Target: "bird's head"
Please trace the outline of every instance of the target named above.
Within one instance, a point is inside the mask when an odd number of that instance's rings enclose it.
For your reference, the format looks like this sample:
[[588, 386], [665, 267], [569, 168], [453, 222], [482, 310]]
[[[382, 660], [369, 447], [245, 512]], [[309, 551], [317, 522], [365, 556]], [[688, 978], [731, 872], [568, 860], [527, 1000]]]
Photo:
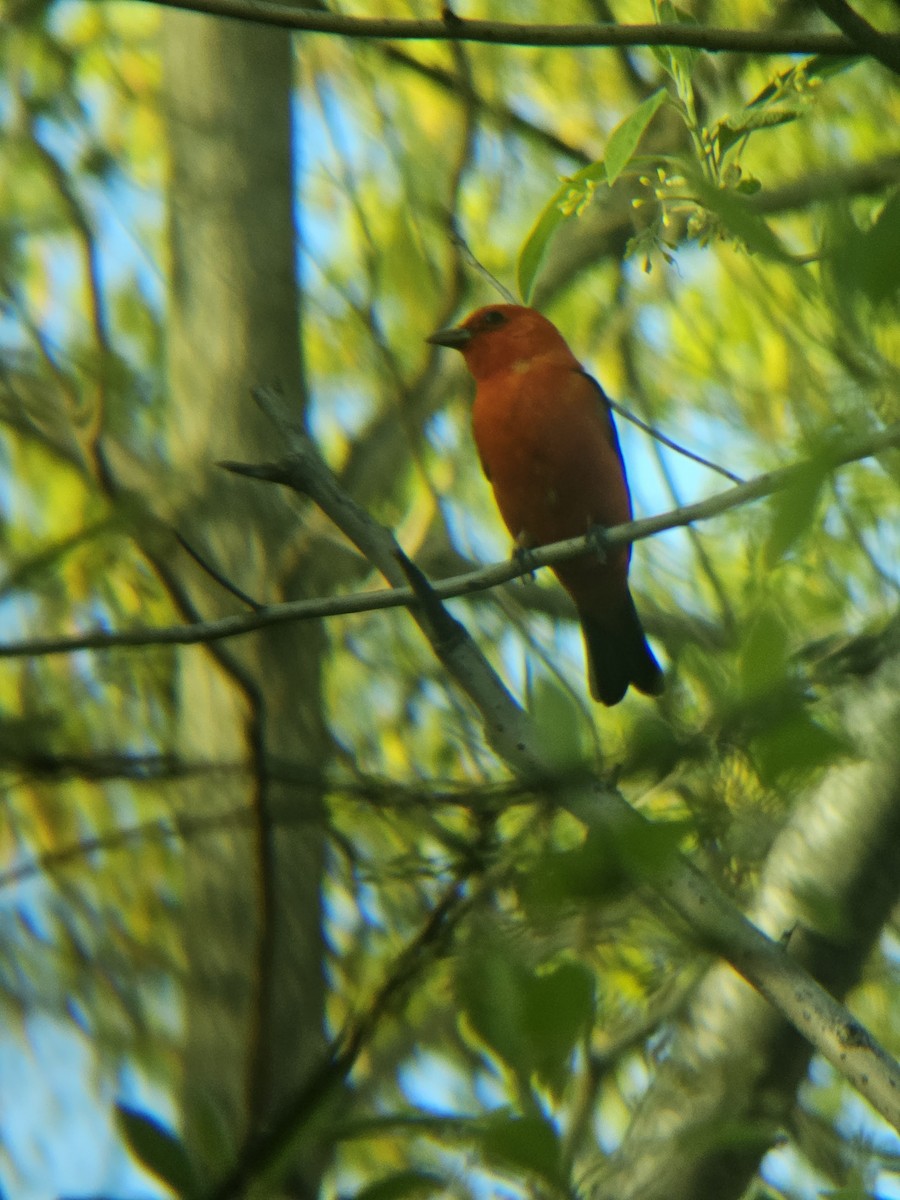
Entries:
[[485, 306], [473, 312], [459, 325], [437, 331], [425, 340], [430, 343], [460, 350], [473, 377], [477, 380], [485, 379], [499, 371], [525, 369], [535, 359], [554, 359], [569, 366], [577, 363], [561, 334], [549, 320], [532, 308], [507, 304]]

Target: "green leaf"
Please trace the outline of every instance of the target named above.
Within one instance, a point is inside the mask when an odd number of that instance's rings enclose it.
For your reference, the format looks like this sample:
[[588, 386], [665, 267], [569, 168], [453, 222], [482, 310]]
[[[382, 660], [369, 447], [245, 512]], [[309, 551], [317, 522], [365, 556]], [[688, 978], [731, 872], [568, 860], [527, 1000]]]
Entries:
[[[684, 82], [690, 81], [696, 63], [701, 53], [689, 47], [672, 46], [654, 47], [650, 50], [663, 68], [679, 86]], [[670, 0], [661, 0], [655, 7], [656, 19], [659, 24], [675, 24], [695, 26], [699, 24], [695, 17], [677, 6]], [[683, 78], [679, 80], [679, 72]]]
[[356, 1200], [404, 1200], [408, 1197], [429, 1195], [442, 1190], [446, 1187], [446, 1181], [434, 1173], [414, 1170], [404, 1170], [384, 1177], [369, 1185], [356, 1194]]
[[648, 775], [661, 779], [674, 770], [692, 752], [673, 724], [654, 711], [645, 711], [637, 715], [629, 733], [628, 742], [621, 768], [622, 776], [626, 778], [631, 774]]
[[900, 258], [900, 191], [896, 191], [887, 201], [870, 229], [864, 234], [860, 267], [860, 285], [869, 298], [877, 303], [895, 299], [900, 295], [900, 273], [897, 268]]
[[517, 264], [517, 285], [524, 304], [530, 302], [536, 276], [550, 241], [560, 224], [572, 214], [589, 186], [605, 182], [606, 176], [605, 163], [601, 160], [582, 169], [571, 177], [565, 178], [539, 215], [523, 244]]
[[567, 181], [556, 192], [540, 214], [526, 238], [519, 255], [517, 266], [517, 284], [522, 301], [527, 304], [531, 300], [534, 282], [548, 244], [559, 225], [565, 218], [559, 206], [570, 190], [570, 185]]
[[631, 160], [648, 125], [659, 109], [667, 100], [668, 94], [665, 88], [660, 88], [641, 103], [635, 111], [615, 128], [609, 138], [604, 159], [606, 167], [606, 181], [611, 186]]
[[788, 265], [796, 265], [768, 224], [754, 211], [744, 198], [733, 190], [716, 187], [697, 173], [690, 173], [689, 182], [701, 204], [721, 219], [722, 225], [750, 251]]
[[723, 154], [739, 141], [750, 134], [759, 130], [776, 128], [799, 119], [803, 114], [803, 108], [798, 103], [792, 106], [755, 108], [751, 106], [736, 114], [726, 117], [715, 126], [713, 136]]
[[653, 880], [666, 870], [678, 852], [685, 835], [694, 829], [692, 822], [685, 820], [668, 820], [664, 821], [651, 821], [619, 831], [616, 841], [620, 861], [632, 880]]
[[800, 468], [789, 486], [776, 494], [773, 498], [771, 506], [771, 522], [763, 553], [764, 563], [770, 568], [777, 564], [811, 528], [817, 515], [819, 501], [828, 470], [822, 463], [813, 462]]
[[177, 1136], [154, 1117], [125, 1105], [116, 1105], [116, 1122], [131, 1152], [143, 1166], [181, 1197], [191, 1197], [199, 1194], [195, 1173], [186, 1148]]
[[848, 754], [850, 748], [846, 741], [813, 720], [804, 708], [798, 706], [792, 711], [781, 713], [778, 720], [751, 741], [750, 752], [757, 772], [764, 785], [773, 787], [788, 782], [797, 783], [813, 772], [830, 765]]
[[539, 734], [542, 749], [551, 763], [561, 771], [571, 770], [584, 760], [581, 732], [587, 722], [584, 714], [569, 691], [552, 678], [540, 678], [534, 687], [530, 705], [530, 711]]
[[518, 1117], [504, 1111], [492, 1114], [482, 1121], [478, 1139], [486, 1159], [500, 1167], [539, 1176], [555, 1190], [566, 1188], [561, 1159], [561, 1149], [557, 1135], [552, 1125], [538, 1117]]
[[848, 206], [836, 205], [832, 209], [827, 237], [828, 249], [826, 254], [832, 286], [844, 297], [855, 298], [861, 294], [877, 305], [900, 297], [900, 277], [896, 265], [900, 259], [900, 192], [895, 191], [868, 230], [863, 231], [856, 225]]
[[594, 982], [592, 973], [580, 964], [569, 960], [543, 971], [522, 960], [512, 942], [495, 932], [472, 941], [461, 959], [457, 977], [457, 996], [473, 1030], [505, 1063], [526, 1086], [535, 1074], [558, 1094], [567, 1082], [572, 1052], [589, 1027], [594, 1015]]
[[789, 642], [786, 626], [780, 615], [767, 608], [759, 613], [752, 622], [740, 654], [740, 679], [745, 697], [754, 698], [771, 693], [781, 688], [785, 683], [787, 675]]
[[457, 972], [457, 994], [460, 1006], [477, 1036], [522, 1078], [527, 1079], [531, 1065], [525, 1030], [522, 990], [528, 976], [525, 966], [516, 956], [508, 939], [503, 938], [494, 930], [471, 940], [459, 960]]
[[562, 1093], [570, 1075], [572, 1054], [576, 1046], [589, 1029], [594, 1017], [595, 999], [595, 984], [592, 972], [580, 963], [568, 960], [547, 971], [529, 977], [524, 996], [526, 1031], [533, 1067], [539, 1078], [558, 1096]]
[[631, 880], [622, 865], [615, 838], [596, 830], [590, 830], [582, 844], [574, 849], [548, 852], [524, 874], [519, 887], [524, 904], [537, 909], [551, 907], [570, 907], [572, 903], [603, 902], [619, 897], [631, 887]]
[[662, 87], [641, 103], [636, 110], [621, 122], [610, 135], [605, 158], [583, 168], [571, 177], [565, 179], [542, 210], [525, 239], [517, 262], [517, 284], [523, 303], [530, 303], [536, 277], [548, 245], [559, 226], [588, 200], [598, 185], [614, 183], [634, 155], [643, 134], [653, 117], [669, 95]]

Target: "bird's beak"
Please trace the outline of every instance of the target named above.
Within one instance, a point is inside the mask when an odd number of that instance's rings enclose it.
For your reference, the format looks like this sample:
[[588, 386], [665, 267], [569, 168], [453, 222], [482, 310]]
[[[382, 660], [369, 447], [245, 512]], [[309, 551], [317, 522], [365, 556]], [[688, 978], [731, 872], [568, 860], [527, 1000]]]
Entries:
[[472, 337], [471, 331], [462, 326], [440, 329], [425, 339], [426, 343], [462, 350], [468, 345]]

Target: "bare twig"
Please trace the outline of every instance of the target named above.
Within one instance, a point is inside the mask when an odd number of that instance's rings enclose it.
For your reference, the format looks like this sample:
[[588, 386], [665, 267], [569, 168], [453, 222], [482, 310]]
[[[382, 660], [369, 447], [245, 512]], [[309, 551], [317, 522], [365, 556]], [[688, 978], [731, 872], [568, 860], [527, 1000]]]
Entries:
[[176, 530], [175, 537], [184, 550], [211, 579], [253, 611], [258, 612], [263, 610], [265, 606], [251, 597], [229, 579], [210, 561], [203, 556], [200, 551], [190, 544], [184, 536]]
[[882, 33], [857, 13], [843, 0], [817, 0], [818, 7], [845, 35], [853, 41], [859, 51], [874, 58], [894, 73], [900, 75], [900, 46], [897, 38]]
[[428, 79], [442, 89], [474, 107], [476, 112], [487, 117], [502, 128], [507, 129], [558, 155], [562, 155], [581, 165], [587, 165], [595, 159], [582, 148], [567, 141], [554, 130], [544, 127], [518, 112], [500, 99], [483, 95], [466, 79], [438, 65], [421, 61], [406, 51], [386, 43], [378, 49], [386, 60]]
[[[278, 4], [268, 0], [151, 0], [165, 6], [301, 31], [332, 34], [349, 38], [366, 39], [463, 41], [512, 46], [557, 46], [604, 47], [639, 46], [681, 46], [714, 52], [732, 52], [756, 54], [813, 54], [833, 56], [860, 54], [860, 44], [846, 36], [800, 31], [726, 29], [690, 24], [636, 24], [632, 25], [574, 24], [528, 24], [458, 19], [451, 22], [439, 20], [360, 18]], [[900, 45], [900, 39], [886, 36], [880, 40], [894, 46]]]
[[473, 897], [464, 895], [460, 882], [454, 881], [439, 899], [421, 928], [396, 958], [366, 1010], [351, 1019], [331, 1045], [327, 1058], [260, 1133], [250, 1138], [242, 1148], [235, 1166], [207, 1194], [208, 1200], [233, 1200], [246, 1194], [248, 1187], [276, 1161], [297, 1134], [347, 1076], [384, 1017], [401, 1006], [414, 982], [420, 979], [423, 971], [444, 953], [454, 930], [473, 904]]
[[[73, 635], [25, 639], [0, 644], [0, 658], [42, 656], [88, 650], [104, 650], [123, 647], [204, 644], [246, 634], [281, 623], [413, 606], [417, 599], [412, 589], [402, 585], [397, 575], [397, 587], [270, 605], [256, 612], [159, 628], [144, 627], [115, 631], [96, 629]], [[610, 545], [626, 544], [672, 529], [711, 519], [731, 509], [778, 492], [789, 486], [810, 465], [805, 461], [761, 475], [697, 503], [611, 528], [606, 535]], [[530, 573], [533, 568], [555, 565], [597, 550], [590, 537], [579, 537], [530, 550], [528, 568], [515, 558], [430, 583], [433, 593], [442, 600], [474, 594]], [[900, 444], [900, 422], [883, 430], [865, 434], [835, 449], [831, 462], [834, 467], [867, 458]], [[258, 480], [293, 484], [291, 459], [281, 463], [258, 466], [235, 463], [222, 464], [228, 469]], [[392, 570], [400, 571], [392, 548]]]
[[673, 440], [656, 428], [643, 420], [623, 405], [607, 397], [608, 404], [615, 412], [660, 443], [677, 453], [719, 474], [737, 485], [745, 482], [741, 477], [716, 463], [704, 457]]
[[458, 230], [454, 229], [451, 235], [453, 243], [461, 253], [465, 262], [488, 282], [503, 298], [507, 303], [514, 304], [519, 302], [509, 289], [488, 270], [473, 253], [466, 240]]

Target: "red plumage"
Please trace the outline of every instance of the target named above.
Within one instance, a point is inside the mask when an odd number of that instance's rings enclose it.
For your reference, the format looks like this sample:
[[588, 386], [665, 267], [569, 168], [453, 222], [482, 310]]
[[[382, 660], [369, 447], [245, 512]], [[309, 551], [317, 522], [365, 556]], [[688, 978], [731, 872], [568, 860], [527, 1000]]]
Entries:
[[[460, 350], [476, 383], [472, 426], [479, 456], [504, 521], [518, 546], [537, 546], [585, 534], [594, 526], [608, 527], [630, 521], [632, 512], [625, 470], [609, 405], [601, 388], [583, 369], [554, 325], [534, 309], [512, 305], [496, 305], [476, 310], [459, 326], [436, 333], [428, 341]], [[610, 548], [603, 562], [598, 556], [587, 556], [552, 568], [576, 604], [584, 633], [592, 696], [610, 706], [620, 701], [630, 684], [653, 696], [662, 690], [662, 673], [647, 643], [627, 584], [630, 546]]]

